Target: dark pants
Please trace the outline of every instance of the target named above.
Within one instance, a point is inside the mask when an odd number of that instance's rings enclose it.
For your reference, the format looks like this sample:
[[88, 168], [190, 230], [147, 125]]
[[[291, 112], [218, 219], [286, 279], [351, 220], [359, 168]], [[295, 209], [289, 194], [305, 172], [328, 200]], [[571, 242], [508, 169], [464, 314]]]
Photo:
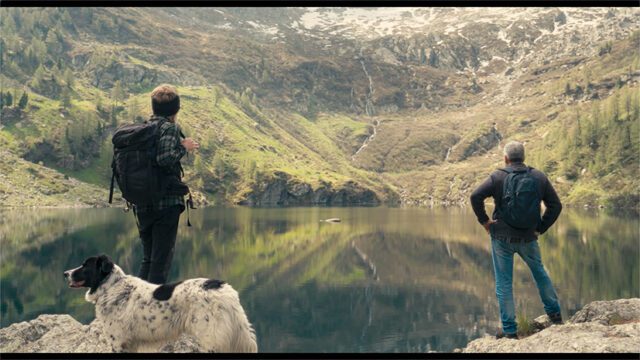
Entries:
[[140, 278], [155, 284], [162, 284], [166, 282], [173, 257], [176, 239], [179, 219], [182, 210], [181, 206], [177, 205], [157, 211], [137, 212], [138, 228], [143, 247], [143, 257], [138, 276]]

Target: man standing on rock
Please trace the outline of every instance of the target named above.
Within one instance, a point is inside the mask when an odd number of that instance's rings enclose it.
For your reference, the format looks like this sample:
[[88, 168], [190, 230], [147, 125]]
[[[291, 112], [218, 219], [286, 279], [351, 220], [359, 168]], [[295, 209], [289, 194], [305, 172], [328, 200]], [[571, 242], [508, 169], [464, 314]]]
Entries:
[[[496, 286], [496, 293], [499, 305], [502, 324], [502, 330], [496, 334], [496, 338], [504, 337], [517, 339], [517, 328], [512, 284], [514, 253], [518, 254], [530, 268], [540, 295], [544, 308], [552, 323], [561, 325], [562, 321], [557, 294], [543, 265], [537, 239], [539, 235], [547, 231], [557, 219], [562, 209], [561, 203], [551, 183], [543, 173], [524, 164], [525, 155], [523, 143], [512, 141], [505, 145], [504, 154], [505, 168], [494, 171], [471, 195], [471, 203], [478, 220], [490, 235], [492, 247], [492, 255]], [[487, 215], [483, 202], [489, 196], [493, 197], [495, 205], [492, 220]], [[540, 201], [544, 202], [546, 210], [540, 218]]]
[[[142, 279], [157, 284], [166, 283], [174, 251], [180, 214], [185, 210], [184, 196], [168, 193], [161, 197], [157, 205], [134, 208], [138, 221], [138, 228], [143, 247], [143, 258], [138, 276]], [[161, 121], [157, 146], [156, 160], [158, 165], [169, 173], [173, 174], [179, 179], [182, 169], [179, 160], [188, 152], [199, 148], [199, 144], [191, 138], [180, 139], [181, 130], [177, 124], [177, 114], [180, 108], [180, 98], [175, 88], [170, 85], [163, 84], [154, 89], [151, 94], [153, 115], [149, 121]]]

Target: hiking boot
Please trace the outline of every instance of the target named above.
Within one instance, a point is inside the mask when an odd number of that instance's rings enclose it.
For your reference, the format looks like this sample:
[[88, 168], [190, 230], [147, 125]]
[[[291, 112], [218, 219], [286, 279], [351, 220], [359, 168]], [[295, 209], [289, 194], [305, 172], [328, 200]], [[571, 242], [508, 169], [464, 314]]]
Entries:
[[518, 339], [517, 333], [509, 334], [500, 331], [495, 335], [496, 339], [506, 338], [511, 339]]
[[549, 319], [553, 325], [559, 325], [563, 324], [561, 313], [557, 313], [555, 314], [548, 314]]

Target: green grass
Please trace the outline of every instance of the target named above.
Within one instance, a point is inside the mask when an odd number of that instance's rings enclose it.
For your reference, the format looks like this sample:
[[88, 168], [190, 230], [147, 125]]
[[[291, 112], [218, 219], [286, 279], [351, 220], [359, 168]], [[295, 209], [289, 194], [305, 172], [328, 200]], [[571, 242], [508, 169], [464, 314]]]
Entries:
[[536, 329], [533, 323], [533, 320], [528, 318], [524, 313], [519, 313], [516, 317], [517, 329], [517, 333], [520, 338], [526, 337], [534, 334]]

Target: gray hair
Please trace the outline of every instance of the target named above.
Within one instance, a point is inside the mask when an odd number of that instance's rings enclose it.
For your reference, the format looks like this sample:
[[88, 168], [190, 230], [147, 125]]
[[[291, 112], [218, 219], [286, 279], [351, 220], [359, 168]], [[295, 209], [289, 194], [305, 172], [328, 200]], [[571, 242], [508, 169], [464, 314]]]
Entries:
[[525, 153], [524, 146], [521, 142], [515, 141], [511, 141], [504, 146], [504, 155], [511, 161], [520, 162], [524, 161], [525, 157]]

